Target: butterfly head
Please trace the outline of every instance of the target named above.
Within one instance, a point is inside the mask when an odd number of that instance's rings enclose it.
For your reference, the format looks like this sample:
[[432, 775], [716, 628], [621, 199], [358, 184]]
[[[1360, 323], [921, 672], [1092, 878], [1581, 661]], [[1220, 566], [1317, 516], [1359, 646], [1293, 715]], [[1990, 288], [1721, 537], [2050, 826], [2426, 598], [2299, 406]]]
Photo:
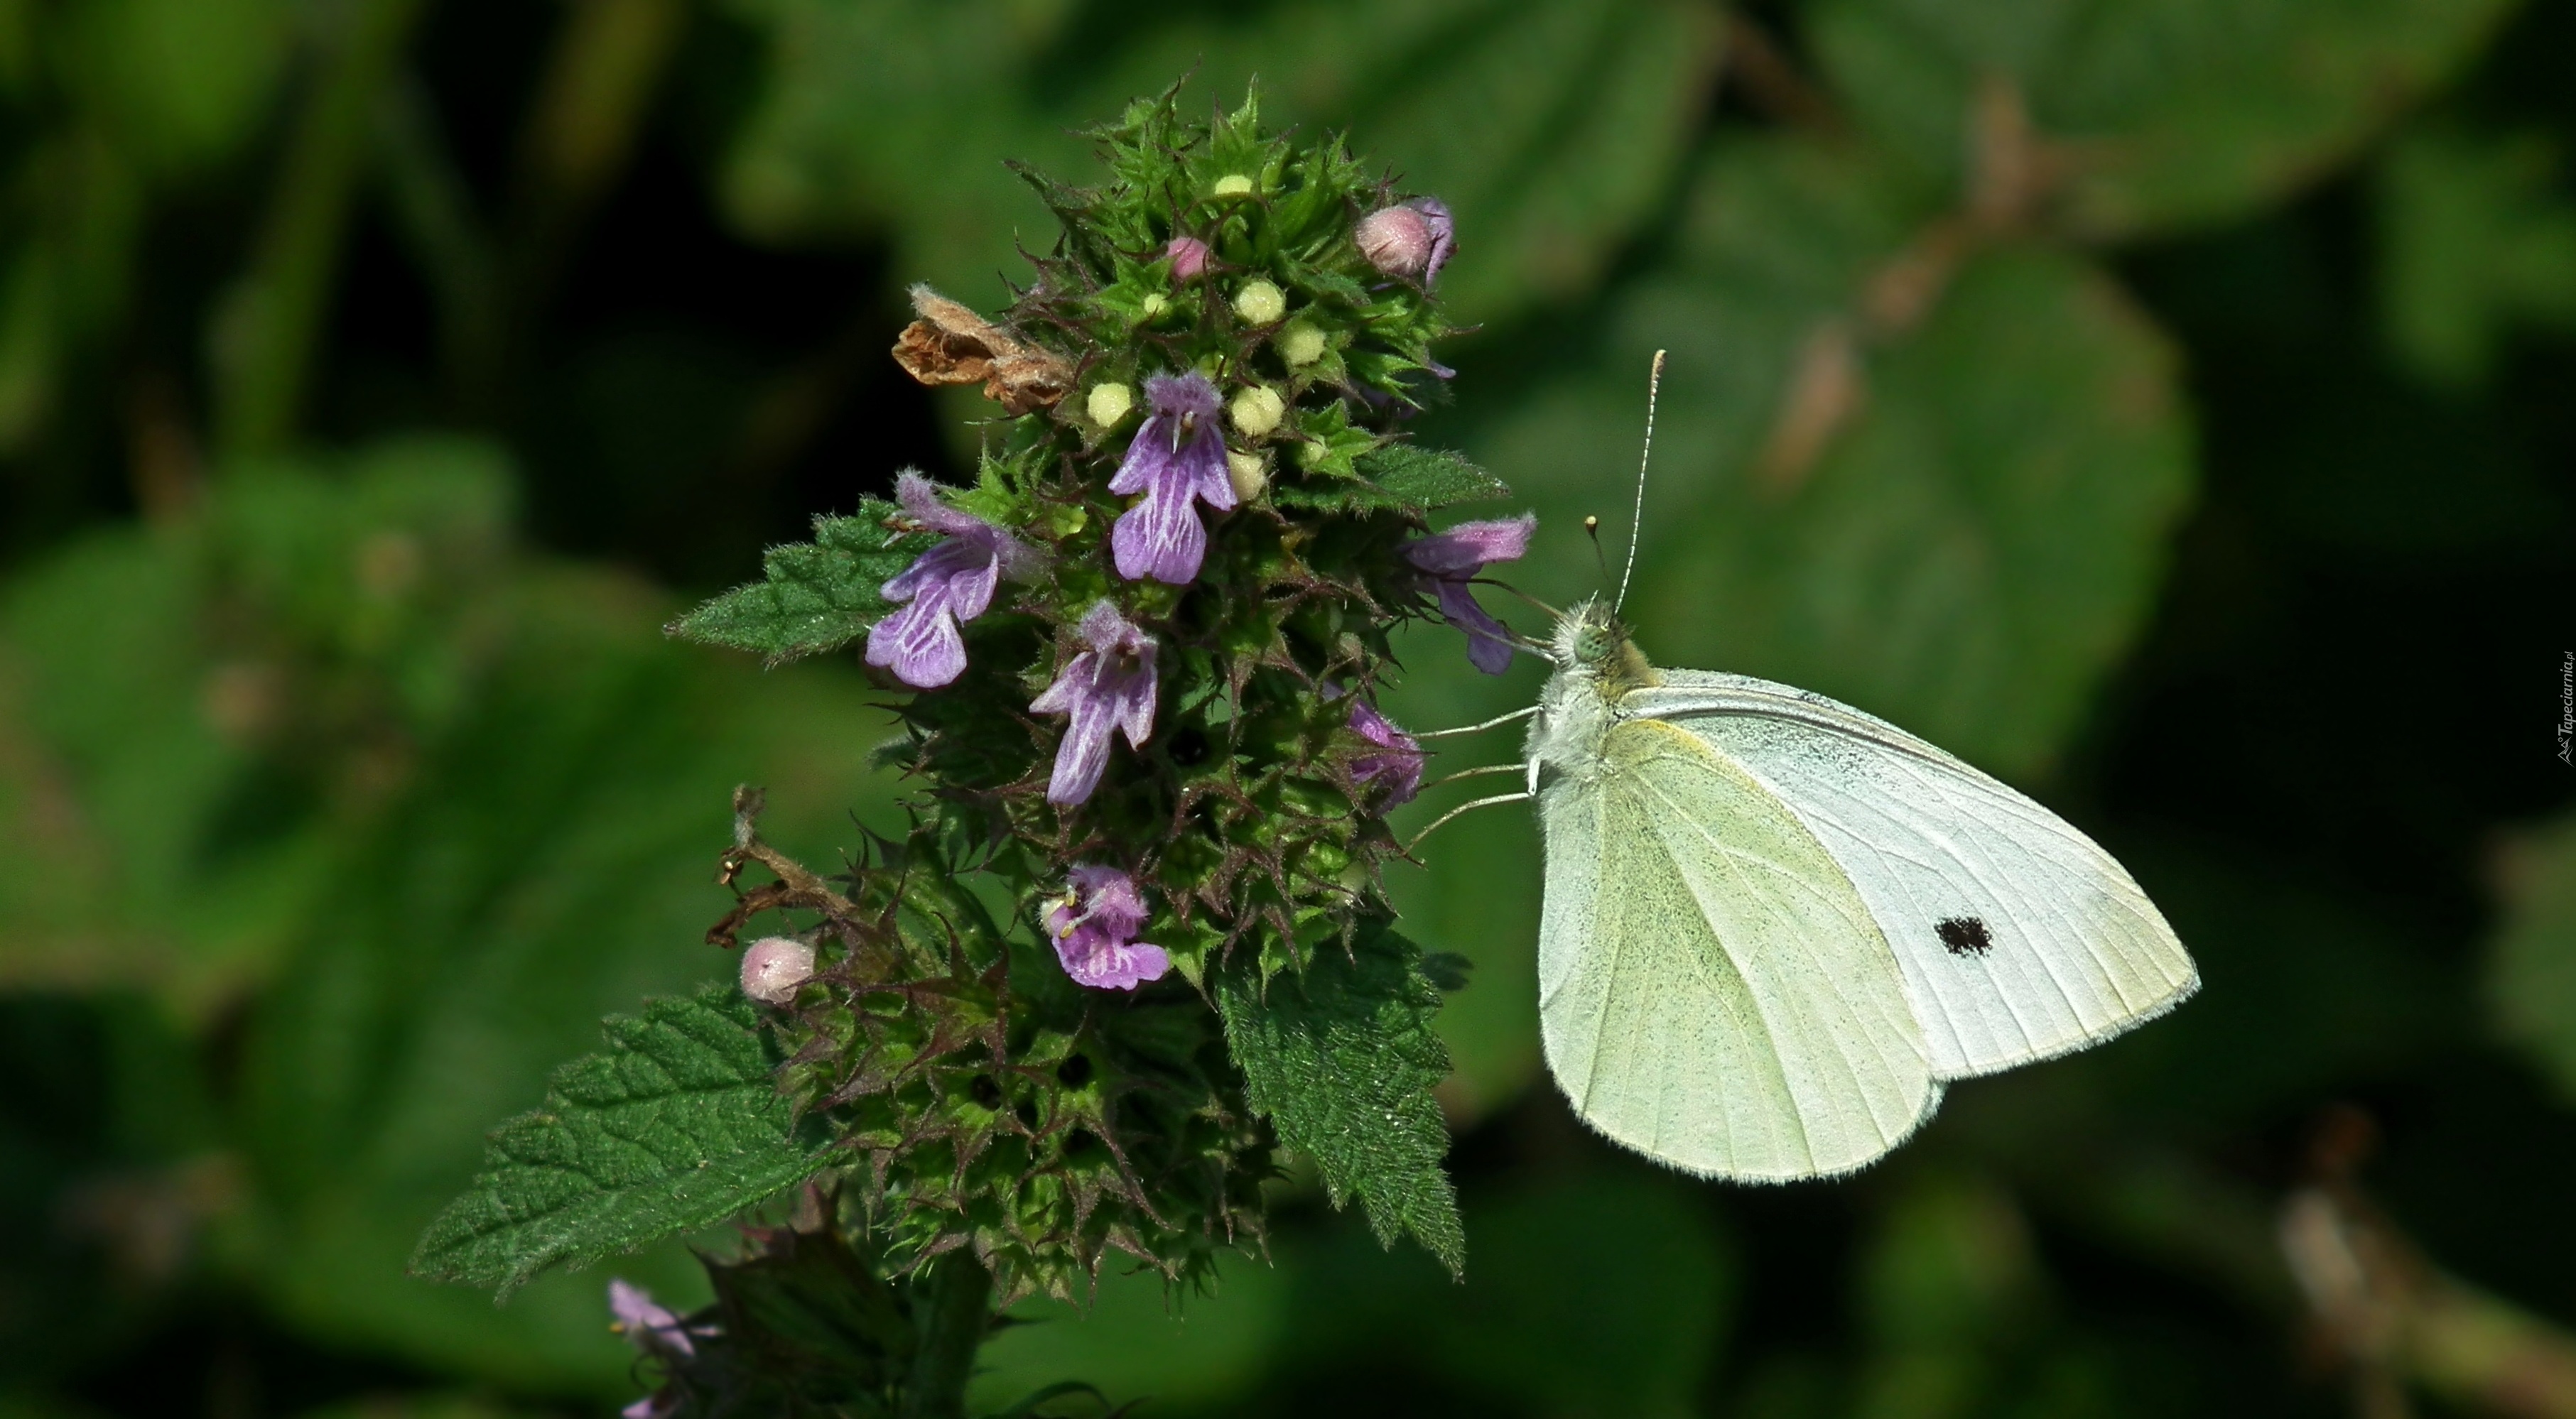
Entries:
[[1562, 670], [1574, 672], [1596, 682], [1609, 696], [1656, 684], [1662, 680], [1630, 638], [1629, 630], [1608, 604], [1596, 597], [1583, 601], [1559, 616], [1548, 657]]

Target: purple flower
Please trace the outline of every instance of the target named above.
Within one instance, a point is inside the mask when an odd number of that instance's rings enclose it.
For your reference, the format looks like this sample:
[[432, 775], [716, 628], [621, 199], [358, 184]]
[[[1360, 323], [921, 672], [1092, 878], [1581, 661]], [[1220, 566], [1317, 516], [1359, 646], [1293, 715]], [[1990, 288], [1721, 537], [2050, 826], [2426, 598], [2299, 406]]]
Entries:
[[1143, 493], [1145, 497], [1117, 519], [1111, 538], [1118, 575], [1130, 581], [1149, 577], [1182, 586], [1196, 577], [1205, 553], [1206, 535], [1194, 505], [1198, 499], [1221, 511], [1237, 506], [1216, 417], [1220, 403], [1218, 391], [1203, 375], [1153, 376], [1144, 385], [1152, 412], [1132, 442], [1108, 489], [1115, 494]]
[[1102, 600], [1089, 609], [1076, 632], [1092, 648], [1077, 654], [1031, 705], [1034, 711], [1071, 717], [1058, 747], [1047, 797], [1051, 803], [1070, 805], [1084, 803], [1096, 787], [1107, 762], [1113, 728], [1123, 732], [1131, 748], [1141, 748], [1151, 732], [1156, 706], [1156, 642], [1122, 617], [1110, 603]]
[[1148, 916], [1140, 891], [1129, 873], [1105, 866], [1075, 865], [1067, 870], [1068, 890], [1047, 905], [1041, 919], [1067, 974], [1079, 984], [1098, 989], [1134, 989], [1167, 973], [1171, 964], [1164, 948], [1134, 940]]
[[908, 514], [945, 538], [880, 588], [885, 600], [904, 604], [870, 628], [865, 656], [868, 664], [889, 668], [898, 679], [917, 688], [935, 688], [953, 682], [966, 667], [966, 653], [959, 626], [986, 611], [1001, 575], [1025, 576], [1035, 562], [1035, 553], [1001, 528], [942, 504], [930, 479], [908, 469], [898, 478], [897, 497]]
[[1427, 288], [1455, 250], [1454, 220], [1447, 206], [1436, 199], [1419, 198], [1374, 212], [1360, 222], [1353, 236], [1364, 256], [1380, 271], [1391, 276], [1420, 279]]
[[1535, 514], [1523, 514], [1520, 518], [1462, 523], [1446, 532], [1405, 544], [1403, 551], [1408, 560], [1435, 579], [1442, 614], [1469, 636], [1469, 659], [1481, 672], [1499, 675], [1509, 665], [1514, 648], [1510, 632], [1481, 608], [1473, 597], [1468, 583], [1488, 564], [1515, 560], [1524, 554], [1536, 524]]
[[1176, 280], [1186, 280], [1196, 277], [1204, 270], [1211, 255], [1210, 248], [1203, 242], [1185, 235], [1172, 238], [1167, 245], [1165, 254], [1170, 259], [1172, 276]]
[[614, 1318], [611, 1327], [644, 1352], [690, 1357], [695, 1355], [692, 1333], [678, 1315], [654, 1302], [649, 1292], [620, 1278], [611, 1280], [608, 1287], [609, 1305]]
[[1352, 778], [1360, 784], [1383, 780], [1387, 787], [1383, 809], [1390, 810], [1414, 799], [1420, 788], [1425, 760], [1416, 740], [1366, 702], [1354, 700], [1350, 712], [1347, 727], [1385, 752], [1359, 755], [1351, 760]]

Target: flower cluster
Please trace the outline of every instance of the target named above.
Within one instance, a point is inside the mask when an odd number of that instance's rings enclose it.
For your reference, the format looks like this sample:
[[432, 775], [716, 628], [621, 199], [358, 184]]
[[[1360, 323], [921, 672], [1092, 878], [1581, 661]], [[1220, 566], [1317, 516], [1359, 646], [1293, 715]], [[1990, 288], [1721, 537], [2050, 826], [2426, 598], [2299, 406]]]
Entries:
[[[1383, 1057], [1437, 1060], [1423, 1015], [1440, 997], [1384, 897], [1380, 870], [1404, 854], [1385, 818], [1426, 791], [1424, 747], [1380, 710], [1397, 621], [1437, 617], [1461, 631], [1473, 667], [1499, 674], [1522, 641], [1475, 598], [1479, 579], [1529, 548], [1533, 518], [1452, 522], [1440, 509], [1505, 490], [1461, 456], [1412, 448], [1406, 420], [1449, 373], [1430, 351], [1449, 332], [1434, 286], [1458, 248], [1453, 213], [1437, 199], [1401, 192], [1328, 140], [1301, 145], [1264, 133], [1251, 106], [1211, 124], [1186, 121], [1168, 93], [1099, 133], [1112, 181], [1079, 190], [1035, 179], [1065, 234], [1008, 310], [985, 315], [925, 289], [896, 358], [925, 382], [982, 383], [999, 406], [971, 486], [942, 487], [907, 471], [889, 502], [819, 524], [815, 549], [772, 554], [782, 586], [726, 604], [766, 616], [762, 650], [865, 633], [864, 661], [903, 691], [904, 738], [884, 752], [923, 786], [908, 833], [875, 842], [841, 881], [779, 868], [781, 884], [746, 895], [722, 934], [765, 909], [812, 913], [744, 950], [741, 989], [786, 1036], [789, 1091], [858, 1149], [892, 1254], [920, 1258], [968, 1244], [1004, 1287], [1068, 1293], [1113, 1249], [1185, 1276], [1257, 1221], [1277, 1141], [1231, 1043], [1293, 972], [1307, 992], [1378, 991], [1364, 1017], [1417, 1031]], [[1438, 1127], [1424, 1077], [1410, 1125], [1372, 1104], [1385, 1127]], [[1370, 1156], [1437, 1157], [1413, 1143]]]

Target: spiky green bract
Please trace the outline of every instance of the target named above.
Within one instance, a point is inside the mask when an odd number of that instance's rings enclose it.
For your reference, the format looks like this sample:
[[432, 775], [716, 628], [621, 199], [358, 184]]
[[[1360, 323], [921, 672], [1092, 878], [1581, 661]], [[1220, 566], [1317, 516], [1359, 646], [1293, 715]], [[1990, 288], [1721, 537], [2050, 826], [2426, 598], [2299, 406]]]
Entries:
[[543, 1107], [504, 1124], [491, 1135], [484, 1173], [427, 1228], [411, 1264], [416, 1274], [494, 1287], [505, 1294], [551, 1263], [576, 1266], [683, 1231], [717, 1224], [811, 1176], [833, 1161], [822, 1129], [800, 1125], [773, 1081], [776, 1059], [748, 1002], [729, 987], [710, 986], [693, 998], [652, 1000], [639, 1017], [612, 1016], [602, 1024], [611, 1049], [567, 1064], [553, 1078]]
[[909, 1268], [963, 1247], [983, 1264], [1005, 1303], [1035, 1291], [1080, 1300], [1108, 1252], [1127, 1254], [1182, 1282], [1202, 1278], [1217, 1248], [1258, 1238], [1258, 1185], [1273, 1173], [1270, 1135], [1245, 1106], [1216, 1021], [1192, 994], [1168, 988], [1131, 1001], [1074, 986], [1047, 949], [1012, 933], [977, 891], [1005, 874], [960, 874], [960, 850], [933, 819], [901, 842], [876, 842], [848, 897], [784, 882], [749, 893], [744, 914], [773, 909], [819, 912], [819, 972], [797, 1001], [793, 1029], [805, 1042], [781, 1075], [788, 1094], [839, 1141], [876, 1231], [896, 1264]]
[[[896, 1277], [865, 1235], [844, 1232], [837, 1196], [809, 1189], [790, 1226], [746, 1228], [741, 1256], [704, 1259], [716, 1299], [682, 1322], [691, 1344], [687, 1354], [656, 1346], [652, 1359], [659, 1383], [651, 1411], [659, 1419], [698, 1419], [750, 1415], [833, 1415], [867, 1419], [939, 1413], [962, 1393], [964, 1374], [954, 1372], [958, 1342], [969, 1356], [988, 1322], [982, 1293], [983, 1280], [968, 1267]], [[963, 1327], [942, 1327], [938, 1312], [963, 1300], [978, 1311]]]
[[1457, 1274], [1463, 1266], [1463, 1235], [1451, 1186], [1440, 1165], [1447, 1144], [1443, 1119], [1429, 1092], [1450, 1070], [1446, 1050], [1430, 1027], [1442, 992], [1427, 973], [1419, 946], [1375, 922], [1356, 936], [1348, 953], [1326, 952], [1299, 977], [1277, 977], [1265, 988], [1247, 971], [1225, 971], [1216, 991], [1233, 1056], [1244, 1072], [1252, 1105], [1275, 1120], [1282, 1142], [1313, 1159], [1336, 1206], [1356, 1195], [1382, 1244], [1409, 1233]]

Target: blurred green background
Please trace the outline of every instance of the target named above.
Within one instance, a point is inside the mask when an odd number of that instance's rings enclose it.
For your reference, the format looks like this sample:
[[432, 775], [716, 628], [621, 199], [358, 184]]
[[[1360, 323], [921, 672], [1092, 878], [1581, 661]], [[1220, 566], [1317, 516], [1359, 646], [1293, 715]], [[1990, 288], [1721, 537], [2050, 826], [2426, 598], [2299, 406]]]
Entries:
[[[1588, 1137], [1539, 1076], [1534, 996], [1535, 833], [1515, 809], [1462, 820], [1395, 886], [1413, 935], [1478, 963], [1444, 1017], [1470, 1269], [1463, 1287], [1288, 1186], [1268, 1251], [1198, 1298], [1113, 1273], [1088, 1316], [1040, 1308], [988, 1348], [987, 1401], [1081, 1377], [1156, 1414], [1799, 1415], [2576, 1413], [2576, 774], [2558, 761], [2562, 632], [2576, 623], [2576, 5], [2488, 0], [1818, 0], [1727, 9], [1693, 0], [948, 0], [0, 0], [0, 1416], [600, 1415], [634, 1395], [593, 1272], [541, 1282], [507, 1306], [400, 1274], [416, 1231], [605, 1013], [727, 970], [702, 943], [735, 781], [768, 783], [777, 840], [823, 859], [899, 792], [864, 763], [887, 722], [849, 663], [775, 671], [663, 641], [658, 624], [911, 463], [955, 477], [990, 407], [913, 388], [886, 357], [912, 279], [991, 310], [1049, 224], [1002, 158], [1087, 181], [1081, 127], [1190, 68], [1195, 102], [1232, 101], [1256, 72], [1275, 120], [1335, 128], [1458, 211], [1456, 399], [1418, 427], [1495, 468], [1545, 519], [1518, 583], [1554, 601], [1599, 584], [1581, 516], [1624, 527], [1650, 351], [1672, 350], [1633, 618], [1659, 661], [1787, 678], [1892, 718], [2024, 786], [2114, 849], [2167, 910], [2207, 980], [2175, 1017], [2088, 1055], [1961, 1087], [1924, 1137], [1849, 1182], [1742, 1190], [1669, 1177]], [[1481, 680], [1436, 627], [1413, 639], [1397, 717], [1430, 727], [1527, 703], [1538, 667]], [[702, 1294], [682, 1247], [614, 1267], [682, 1301]]]

